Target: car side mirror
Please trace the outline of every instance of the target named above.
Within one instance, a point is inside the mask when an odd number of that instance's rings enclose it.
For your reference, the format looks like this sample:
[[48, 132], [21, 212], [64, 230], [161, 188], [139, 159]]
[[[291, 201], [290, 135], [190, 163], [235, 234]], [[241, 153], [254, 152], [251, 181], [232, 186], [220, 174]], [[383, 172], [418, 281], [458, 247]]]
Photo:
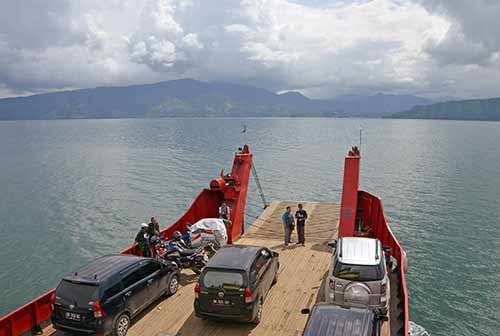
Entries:
[[301, 314], [305, 314], [309, 315], [311, 311], [310, 308], [304, 308], [302, 309], [301, 310]]
[[279, 253], [274, 251], [272, 251], [273, 258], [274, 257], [278, 257], [279, 255]]
[[332, 248], [333, 249], [335, 249], [337, 246], [337, 241], [330, 241], [329, 243], [328, 241], [328, 246]]

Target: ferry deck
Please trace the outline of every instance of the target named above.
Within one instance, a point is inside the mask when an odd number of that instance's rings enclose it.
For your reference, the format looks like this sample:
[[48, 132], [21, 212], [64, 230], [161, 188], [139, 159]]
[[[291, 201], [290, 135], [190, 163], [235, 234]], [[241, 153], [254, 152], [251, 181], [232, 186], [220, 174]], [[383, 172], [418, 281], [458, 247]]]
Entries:
[[[180, 290], [173, 296], [158, 301], [134, 321], [127, 335], [134, 336], [187, 336], [210, 335], [215, 336], [256, 335], [292, 336], [302, 335], [308, 316], [301, 314], [301, 308], [310, 307], [322, 300], [323, 287], [332, 254], [326, 243], [337, 237], [339, 207], [336, 203], [302, 202], [309, 216], [306, 228], [306, 246], [291, 244], [285, 248], [283, 244], [283, 227], [280, 216], [288, 204], [295, 212], [298, 201], [273, 201], [270, 205], [255, 221], [245, 234], [235, 242], [239, 244], [262, 245], [280, 253], [280, 270], [278, 283], [272, 288], [264, 303], [262, 320], [260, 325], [209, 321], [195, 317], [193, 308], [194, 296], [194, 284], [198, 277], [190, 271], [183, 271]], [[384, 322], [382, 335], [389, 335], [389, 322]], [[43, 333], [50, 335], [62, 335], [49, 327]], [[293, 240], [297, 240], [295, 231]]]

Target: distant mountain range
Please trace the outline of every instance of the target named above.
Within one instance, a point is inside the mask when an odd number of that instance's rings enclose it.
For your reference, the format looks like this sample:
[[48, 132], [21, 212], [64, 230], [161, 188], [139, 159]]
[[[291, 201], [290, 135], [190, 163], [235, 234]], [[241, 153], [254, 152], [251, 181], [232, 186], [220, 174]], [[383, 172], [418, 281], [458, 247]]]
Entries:
[[188, 79], [183, 79], [144, 85], [137, 85], [122, 87], [103, 87], [43, 94], [26, 97], [10, 98], [0, 100], [0, 119], [68, 119], [91, 118], [144, 118], [167, 117], [237, 117], [328, 116], [335, 115], [333, 108], [326, 102], [312, 100], [298, 93], [276, 94], [267, 90], [245, 85], [222, 83], [210, 83]]
[[436, 102], [424, 98], [411, 95], [389, 95], [380, 93], [372, 96], [350, 95], [341, 96], [331, 100], [332, 106], [337, 110], [337, 116], [354, 117], [370, 117], [377, 118], [387, 116], [399, 112], [408, 110], [418, 105], [428, 105]]
[[407, 111], [396, 113], [389, 117], [393, 118], [418, 119], [433, 119], [456, 120], [472, 120], [495, 121], [500, 121], [500, 98], [493, 98], [489, 99], [481, 99], [443, 102], [425, 106], [416, 106]]
[[181, 79], [153, 84], [119, 87], [106, 87], [58, 92], [22, 97], [0, 99], [0, 120], [47, 119], [118, 118], [192, 117], [364, 117], [380, 117], [411, 109], [417, 105], [425, 105], [433, 102], [423, 98], [406, 95], [402, 96], [378, 94], [373, 96], [344, 96], [331, 100], [310, 99], [297, 92], [277, 94], [267, 90], [246, 85], [218, 82], [206, 82], [189, 79]]

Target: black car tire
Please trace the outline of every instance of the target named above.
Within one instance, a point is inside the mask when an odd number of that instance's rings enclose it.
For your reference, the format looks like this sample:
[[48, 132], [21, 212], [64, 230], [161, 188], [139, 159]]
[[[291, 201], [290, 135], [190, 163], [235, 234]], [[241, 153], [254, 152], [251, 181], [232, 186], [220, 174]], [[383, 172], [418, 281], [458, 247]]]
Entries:
[[261, 322], [262, 314], [262, 308], [263, 304], [262, 299], [259, 299], [257, 302], [257, 307], [256, 305], [257, 312], [255, 317], [252, 323], [257, 324], [259, 324]]
[[125, 336], [127, 333], [130, 326], [130, 317], [125, 313], [121, 313], [115, 321], [113, 325], [113, 330], [112, 335], [115, 336]]
[[166, 296], [171, 296], [175, 294], [178, 290], [179, 284], [179, 277], [178, 275], [174, 273], [175, 274], [170, 275], [167, 282], [167, 287], [165, 292]]

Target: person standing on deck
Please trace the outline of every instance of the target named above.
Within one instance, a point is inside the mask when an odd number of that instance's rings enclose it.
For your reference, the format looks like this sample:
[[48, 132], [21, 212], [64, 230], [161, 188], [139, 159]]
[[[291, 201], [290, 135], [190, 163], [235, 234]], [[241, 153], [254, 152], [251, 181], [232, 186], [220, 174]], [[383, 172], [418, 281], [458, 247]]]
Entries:
[[135, 238], [135, 240], [136, 248], [138, 252], [142, 253], [143, 256], [148, 257], [150, 256], [149, 246], [149, 242], [147, 241], [148, 237], [147, 238], [148, 234], [147, 232], [148, 226], [145, 222], [141, 224], [141, 229], [137, 234]]
[[151, 217], [150, 222], [148, 225], [147, 233], [148, 235], [150, 246], [150, 250], [154, 259], [156, 256], [156, 246], [155, 246], [159, 239], [160, 233], [159, 224], [155, 216]]
[[228, 205], [227, 205], [225, 201], [224, 200], [219, 208], [219, 216], [221, 219], [228, 220], [229, 222], [230, 218], [230, 209]]
[[295, 224], [294, 218], [291, 212], [291, 207], [287, 206], [285, 211], [282, 216], [282, 220], [284, 228], [284, 246], [288, 246], [291, 241], [291, 234], [294, 228]]
[[157, 217], [151, 217], [150, 222], [148, 225], [148, 231], [151, 236], [154, 235], [159, 236], [160, 233], [159, 224], [156, 218]]
[[297, 225], [297, 230], [298, 240], [297, 244], [302, 244], [300, 245], [305, 246], [305, 223], [308, 217], [307, 212], [303, 209], [303, 205], [302, 204], [298, 204], [298, 209], [295, 214], [296, 221]]

